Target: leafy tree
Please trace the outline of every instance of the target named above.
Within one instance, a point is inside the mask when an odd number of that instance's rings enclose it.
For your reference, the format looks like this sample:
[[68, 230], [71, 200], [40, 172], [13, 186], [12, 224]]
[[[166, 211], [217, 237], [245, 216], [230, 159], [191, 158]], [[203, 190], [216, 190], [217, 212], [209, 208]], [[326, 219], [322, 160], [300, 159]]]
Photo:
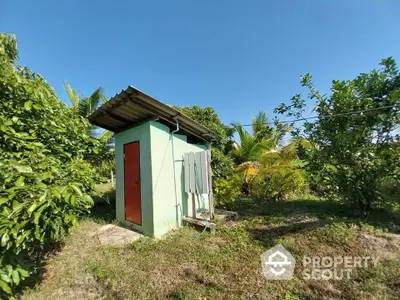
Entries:
[[36, 271], [31, 266], [30, 257], [34, 257], [35, 253], [49, 244], [60, 240], [70, 227], [77, 223], [77, 216], [88, 211], [92, 204], [92, 200], [88, 194], [91, 189], [96, 172], [86, 161], [99, 153], [99, 142], [86, 134], [89, 125], [86, 119], [76, 115], [56, 97], [54, 91], [41, 76], [24, 67], [14, 64], [18, 57], [15, 36], [0, 33], [0, 205], [0, 298], [7, 298], [18, 290], [21, 283]]
[[198, 106], [193, 106], [189, 107], [173, 107], [186, 115], [217, 134], [217, 139], [211, 143], [212, 159], [211, 165], [213, 172], [213, 177], [216, 179], [222, 178], [232, 173], [233, 167], [233, 163], [229, 153], [232, 148], [232, 143], [233, 129], [226, 126], [222, 123], [218, 115], [213, 108], [210, 107], [202, 108]]
[[[294, 135], [304, 135], [313, 146], [312, 150], [306, 152], [306, 169], [312, 174], [314, 179], [324, 185], [332, 195], [338, 196], [343, 200], [357, 205], [360, 211], [365, 212], [371, 209], [373, 205], [378, 207], [385, 204], [390, 200], [380, 188], [388, 177], [399, 183], [400, 152], [395, 148], [400, 136], [393, 134], [400, 124], [400, 76], [395, 62], [392, 58], [382, 59], [380, 69], [361, 74], [352, 80], [336, 80], [332, 82], [331, 93], [323, 96], [313, 85], [309, 74], [304, 75], [301, 82], [302, 86], [308, 89], [309, 99], [316, 101], [315, 108], [317, 115], [315, 120], [305, 120], [303, 129], [298, 128], [294, 131]], [[299, 93], [293, 97], [291, 105], [281, 104], [275, 111], [292, 117], [303, 118], [302, 114], [305, 110], [306, 102]]]

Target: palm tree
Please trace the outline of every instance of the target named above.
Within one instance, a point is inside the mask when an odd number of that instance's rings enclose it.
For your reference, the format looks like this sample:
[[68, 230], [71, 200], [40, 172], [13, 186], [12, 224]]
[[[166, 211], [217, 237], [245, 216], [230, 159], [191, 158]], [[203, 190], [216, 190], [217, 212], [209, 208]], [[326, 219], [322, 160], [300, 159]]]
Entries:
[[265, 138], [260, 139], [254, 133], [253, 135], [246, 131], [241, 124], [237, 123], [232, 124], [232, 125], [239, 136], [240, 144], [236, 144], [236, 148], [232, 151], [232, 155], [236, 164], [238, 165], [245, 162], [252, 161], [256, 161], [260, 158], [263, 153], [276, 147], [276, 143], [273, 139]]
[[[108, 101], [105, 95], [102, 87], [98, 87], [89, 97], [83, 97], [74, 90], [69, 83], [65, 83], [64, 86], [72, 105], [72, 111], [77, 114], [85, 118], [89, 117], [99, 106], [99, 105]], [[108, 145], [113, 142], [113, 132], [106, 130], [101, 134], [97, 137], [96, 130], [97, 132], [98, 127], [92, 125], [88, 133], [92, 136], [97, 138], [105, 144]]]
[[309, 141], [303, 138], [297, 138], [281, 149], [277, 151], [264, 153], [260, 158], [261, 167], [259, 173], [261, 177], [268, 182], [267, 187], [265, 190], [266, 195], [275, 199], [280, 199], [303, 194], [308, 190], [308, 185], [304, 171], [302, 169], [304, 162], [299, 159], [299, 149], [310, 149], [311, 145]]
[[[72, 111], [76, 114], [82, 117], [87, 118], [91, 114], [98, 108], [101, 103], [107, 102], [107, 99], [102, 88], [103, 87], [99, 87], [88, 97], [83, 97], [74, 90], [69, 83], [65, 83], [64, 86], [72, 105]], [[107, 130], [103, 131], [99, 136], [97, 133], [98, 127], [93, 125], [88, 129], [88, 134], [100, 141], [102, 145], [101, 152], [97, 155], [96, 160], [96, 164], [99, 170], [104, 172], [101, 173], [111, 172], [111, 178], [113, 178], [114, 161], [113, 136], [114, 136], [113, 132]]]
[[65, 83], [64, 86], [68, 96], [72, 104], [72, 110], [77, 114], [83, 117], [87, 117], [96, 110], [101, 102], [105, 103], [107, 100], [102, 87], [98, 87], [89, 97], [83, 97], [74, 90], [69, 83]]
[[289, 125], [277, 124], [275, 128], [268, 125], [268, 121], [266, 113], [261, 110], [252, 121], [252, 134], [246, 131], [242, 125], [238, 123], [231, 124], [239, 136], [240, 144], [236, 144], [235, 148], [232, 152], [233, 159], [237, 165], [236, 171], [243, 173], [243, 178], [242, 189], [244, 193], [249, 193], [249, 183], [259, 171], [261, 165], [259, 160], [267, 153], [273, 153], [277, 152], [277, 148], [280, 140], [289, 130]]
[[268, 124], [268, 120], [267, 115], [264, 111], [260, 111], [252, 120], [252, 125], [253, 135], [255, 136], [256, 140], [261, 140], [265, 138], [272, 138], [274, 129], [270, 126]]
[[258, 161], [262, 154], [268, 151], [270, 151], [276, 148], [282, 135], [276, 131], [273, 127], [269, 126], [266, 113], [261, 110], [252, 121], [252, 127], [253, 133], [251, 134], [245, 130], [241, 124], [237, 123], [231, 124], [239, 136], [240, 144], [236, 144], [236, 148], [231, 152], [235, 162], [237, 165], [247, 162], [251, 162]]

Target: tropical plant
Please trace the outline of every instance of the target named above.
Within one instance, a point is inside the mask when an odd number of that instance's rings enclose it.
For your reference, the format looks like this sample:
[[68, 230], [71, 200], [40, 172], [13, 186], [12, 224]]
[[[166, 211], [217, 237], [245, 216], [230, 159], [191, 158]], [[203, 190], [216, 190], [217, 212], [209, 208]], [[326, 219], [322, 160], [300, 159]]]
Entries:
[[[382, 59], [381, 69], [361, 74], [352, 80], [341, 81], [335, 80], [332, 84], [331, 93], [323, 96], [312, 84], [311, 75], [307, 74], [302, 77], [301, 85], [308, 89], [309, 99], [315, 101], [316, 120], [306, 120], [303, 128], [298, 128], [292, 133], [297, 136], [302, 135], [306, 137], [313, 146], [312, 150], [305, 152], [306, 168], [314, 178], [324, 185], [331, 195], [338, 197], [342, 200], [356, 205], [361, 212], [367, 212], [374, 206], [380, 206], [394, 199], [384, 194], [380, 188], [384, 179], [391, 178], [393, 182], [399, 182], [400, 153], [397, 148], [399, 136], [394, 133], [400, 122], [400, 76], [395, 62], [392, 58]], [[275, 111], [293, 117], [302, 118], [302, 114], [305, 110], [306, 101], [299, 94], [293, 97], [291, 105], [281, 104]]]
[[31, 260], [37, 252], [52, 243], [60, 240], [71, 226], [75, 224], [79, 215], [88, 211], [92, 203], [89, 193], [93, 184], [96, 172], [86, 160], [99, 153], [99, 142], [86, 134], [89, 125], [87, 120], [75, 114], [57, 98], [53, 90], [41, 76], [25, 67], [15, 65], [18, 55], [15, 36], [0, 33], [0, 205], [0, 298], [10, 298], [18, 289], [26, 278], [34, 274], [36, 269]]
[[[112, 175], [114, 170], [115, 162], [115, 156], [113, 144], [114, 144], [114, 133], [108, 130], [104, 130], [99, 136], [98, 132], [98, 127], [92, 124], [88, 130], [88, 134], [96, 138], [100, 141], [101, 149], [99, 154], [91, 158], [91, 162], [95, 165], [101, 175], [104, 176]], [[96, 110], [101, 103], [105, 103], [107, 100], [102, 87], [98, 87], [89, 97], [83, 97], [74, 90], [69, 83], [65, 83], [64, 86], [72, 106], [73, 113], [82, 117], [86, 118]]]
[[232, 209], [232, 207], [235, 202], [241, 194], [242, 176], [236, 173], [233, 173], [225, 178], [221, 178], [217, 179], [214, 183], [215, 199], [215, 205], [220, 208], [228, 209]]
[[262, 154], [269, 150], [274, 149], [277, 145], [276, 140], [269, 138], [264, 138], [260, 139], [256, 134], [251, 134], [244, 129], [243, 126], [238, 123], [231, 124], [235, 129], [239, 136], [240, 142], [231, 153], [235, 163], [239, 164], [250, 161], [258, 161]]
[[252, 121], [252, 134], [245, 130], [243, 126], [239, 123], [232, 123], [233, 128], [239, 134], [239, 142], [231, 153], [236, 164], [239, 165], [246, 162], [257, 161], [265, 152], [273, 150], [277, 147], [280, 140], [289, 130], [289, 126], [286, 124], [282, 124], [276, 123], [274, 128], [268, 124], [267, 114], [261, 110]]
[[273, 151], [265, 152], [259, 159], [261, 166], [258, 174], [249, 183], [249, 193], [257, 198], [278, 200], [298, 197], [308, 193], [308, 183], [307, 176], [304, 170], [302, 170], [303, 163], [299, 158], [299, 149], [309, 149], [310, 143], [306, 140], [299, 137], [281, 149]]
[[72, 106], [72, 109], [74, 113], [86, 118], [97, 109], [102, 102], [104, 103], [108, 101], [105, 95], [102, 87], [98, 87], [89, 97], [83, 97], [74, 90], [69, 83], [65, 83], [64, 86]]

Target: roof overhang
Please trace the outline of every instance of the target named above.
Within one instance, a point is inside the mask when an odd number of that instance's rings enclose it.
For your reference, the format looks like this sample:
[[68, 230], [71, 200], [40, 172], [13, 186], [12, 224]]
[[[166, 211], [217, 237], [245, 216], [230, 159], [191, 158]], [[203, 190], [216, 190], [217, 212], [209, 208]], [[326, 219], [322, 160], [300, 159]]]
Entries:
[[218, 136], [215, 133], [177, 110], [157, 100], [137, 89], [129, 85], [127, 89], [123, 90], [105, 103], [88, 117], [89, 121], [93, 124], [111, 131], [117, 133], [151, 120], [158, 120], [172, 127], [179, 123], [180, 130], [190, 135], [192, 135], [206, 142], [210, 142]]

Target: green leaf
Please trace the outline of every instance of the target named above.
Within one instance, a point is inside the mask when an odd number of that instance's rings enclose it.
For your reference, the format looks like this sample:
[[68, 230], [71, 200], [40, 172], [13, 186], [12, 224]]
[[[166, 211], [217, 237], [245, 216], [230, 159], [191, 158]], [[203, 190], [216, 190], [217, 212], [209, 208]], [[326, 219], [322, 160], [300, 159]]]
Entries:
[[20, 272], [21, 277], [25, 278], [29, 277], [29, 273], [28, 271], [24, 269], [18, 268], [19, 274]]
[[15, 284], [15, 285], [19, 285], [20, 281], [19, 272], [17, 270], [13, 270], [12, 275], [12, 279]]
[[0, 280], [2, 280], [6, 282], [10, 283], [11, 281], [8, 275], [6, 274], [1, 274], [0, 276]]
[[9, 198], [0, 198], [0, 205], [1, 205], [9, 201]]
[[1, 246], [4, 247], [6, 246], [8, 241], [9, 241], [9, 236], [7, 232], [3, 233], [1, 240]]
[[31, 173], [33, 172], [31, 167], [29, 166], [14, 166], [14, 167], [18, 172], [23, 173]]
[[24, 106], [25, 110], [29, 110], [30, 111], [32, 106], [32, 102], [30, 101], [26, 101], [24, 104]]
[[37, 224], [35, 227], [35, 235], [36, 239], [40, 240], [41, 239], [40, 232], [40, 228]]
[[4, 281], [2, 280], [0, 280], [0, 287], [5, 293], [10, 294], [12, 293], [10, 286]]
[[82, 193], [80, 189], [76, 186], [71, 184], [70, 186], [74, 189], [79, 196], [82, 196]]
[[24, 182], [25, 178], [24, 176], [20, 176], [15, 183], [16, 188], [17, 187], [20, 187], [24, 186]]
[[34, 223], [37, 224], [38, 224], [39, 220], [39, 218], [40, 218], [43, 211], [46, 207], [47, 206], [43, 205], [35, 212]]
[[39, 203], [35, 201], [30, 207], [28, 210], [29, 215], [31, 215], [34, 210], [36, 209], [39, 204]]

